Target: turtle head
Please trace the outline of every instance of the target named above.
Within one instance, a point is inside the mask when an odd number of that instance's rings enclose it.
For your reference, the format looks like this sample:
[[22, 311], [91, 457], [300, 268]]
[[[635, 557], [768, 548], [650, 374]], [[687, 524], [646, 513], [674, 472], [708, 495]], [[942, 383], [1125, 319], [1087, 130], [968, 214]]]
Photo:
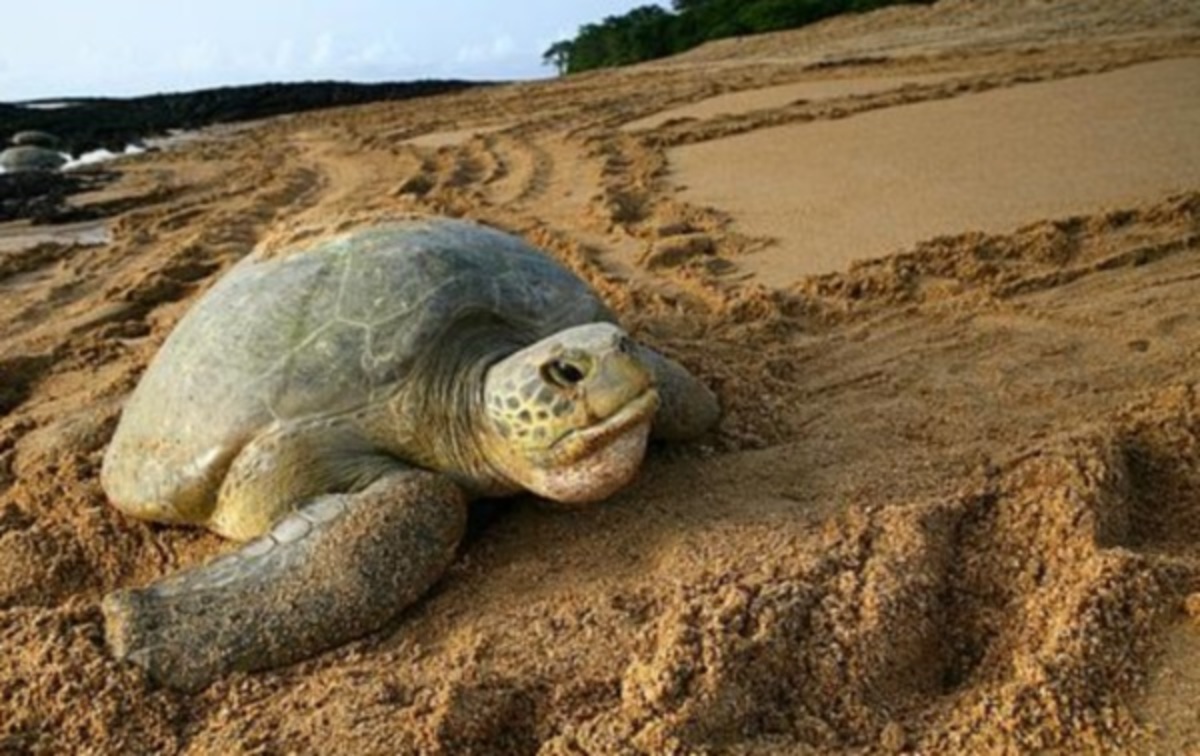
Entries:
[[503, 359], [489, 369], [484, 383], [487, 435], [486, 452], [495, 466], [517, 485], [553, 500], [570, 504], [595, 501], [610, 495], [634, 477], [644, 455], [651, 421], [659, 403], [651, 370], [638, 359], [632, 343], [622, 330], [609, 323], [595, 323], [563, 330]]

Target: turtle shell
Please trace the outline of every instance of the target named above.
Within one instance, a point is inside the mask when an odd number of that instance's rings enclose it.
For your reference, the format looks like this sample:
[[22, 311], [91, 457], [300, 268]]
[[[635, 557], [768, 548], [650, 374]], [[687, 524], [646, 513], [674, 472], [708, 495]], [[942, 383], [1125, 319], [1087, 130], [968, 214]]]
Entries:
[[12, 136], [10, 141], [12, 145], [19, 146], [29, 146], [42, 147], [50, 149], [57, 148], [59, 141], [56, 136], [43, 131], [33, 130], [25, 130], [17, 133]]
[[272, 424], [310, 416], [350, 412], [391, 397], [404, 382], [422, 374], [412, 369], [422, 354], [454, 340], [466, 321], [484, 315], [500, 323], [521, 323], [520, 330], [493, 332], [493, 338], [511, 339], [513, 351], [564, 328], [613, 317], [589, 287], [566, 268], [514, 236], [470, 222], [446, 219], [413, 219], [382, 224], [320, 241], [267, 259], [256, 251], [232, 267], [179, 322], [151, 363], [128, 402], [105, 459], [102, 481], [113, 502], [142, 508], [160, 501], [170, 514], [209, 509], [230, 462], [244, 445]]
[[36, 146], [16, 146], [3, 150], [0, 154], [0, 166], [9, 172], [34, 171], [53, 171], [62, 167], [67, 161], [61, 154], [50, 149]]

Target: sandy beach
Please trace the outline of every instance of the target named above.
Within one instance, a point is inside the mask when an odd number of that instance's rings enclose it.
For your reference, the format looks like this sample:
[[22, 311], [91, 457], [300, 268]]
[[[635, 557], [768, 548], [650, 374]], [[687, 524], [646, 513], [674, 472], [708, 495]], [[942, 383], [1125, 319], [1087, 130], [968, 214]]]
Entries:
[[[713, 43], [674, 58], [612, 71], [271, 119], [118, 161], [120, 180], [74, 203], [120, 202], [123, 211], [104, 222], [56, 230], [0, 223], [0, 752], [678, 754], [1200, 752], [1200, 132], [1200, 6], [1189, 0], [946, 1], [827, 21], [802, 30]], [[106, 593], [201, 563], [233, 547], [212, 534], [128, 520], [106, 502], [97, 474], [124, 400], [175, 323], [223, 272], [247, 254], [413, 211], [471, 218], [527, 237], [591, 282], [636, 337], [685, 363], [720, 394], [720, 426], [692, 445], [653, 447], [636, 483], [595, 508], [556, 512], [529, 495], [488, 505], [496, 517], [468, 540], [446, 578], [384, 631], [284, 670], [234, 676], [193, 695], [160, 688], [106, 651], [99, 602]]]

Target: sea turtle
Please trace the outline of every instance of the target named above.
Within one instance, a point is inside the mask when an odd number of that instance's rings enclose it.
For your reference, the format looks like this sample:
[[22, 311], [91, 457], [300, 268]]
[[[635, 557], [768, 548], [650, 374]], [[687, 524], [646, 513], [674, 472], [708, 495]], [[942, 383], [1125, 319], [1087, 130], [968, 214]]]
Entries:
[[378, 629], [424, 592], [450, 564], [464, 529], [468, 499], [529, 491], [556, 502], [579, 503], [603, 499], [631, 480], [643, 458], [648, 436], [685, 440], [705, 432], [719, 416], [715, 395], [679, 364], [629, 338], [594, 292], [567, 269], [514, 236], [472, 222], [439, 218], [407, 218], [383, 222], [272, 255], [257, 250], [233, 267], [184, 317], [159, 351], [127, 403], [102, 465], [102, 484], [113, 504], [129, 515], [160, 522], [197, 524], [247, 544], [226, 556], [144, 587], [113, 592], [103, 602], [109, 648], [171, 687], [198, 689], [228, 671], [264, 669], [290, 663]]
[[43, 131], [33, 130], [25, 130], [17, 133], [12, 136], [10, 140], [11, 144], [17, 146], [33, 146], [51, 149], [55, 148], [59, 146], [59, 139], [54, 135]]
[[16, 146], [3, 150], [0, 154], [0, 167], [9, 172], [34, 171], [54, 171], [60, 168], [67, 162], [63, 155], [53, 150], [42, 147], [32, 146]]

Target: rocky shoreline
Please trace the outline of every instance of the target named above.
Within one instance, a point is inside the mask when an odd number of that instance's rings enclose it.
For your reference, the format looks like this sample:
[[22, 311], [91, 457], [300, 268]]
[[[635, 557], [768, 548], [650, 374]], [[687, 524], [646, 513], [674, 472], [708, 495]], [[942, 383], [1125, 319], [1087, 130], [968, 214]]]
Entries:
[[[48, 108], [48, 103], [0, 104], [0, 121], [6, 128], [3, 137], [43, 131], [57, 139], [56, 149], [77, 156], [99, 148], [121, 154], [128, 145], [167, 133], [318, 109], [451, 93], [486, 84], [455, 80], [360, 84], [337, 82], [311, 82], [230, 87], [121, 99], [69, 99]], [[74, 194], [99, 188], [117, 176], [113, 170], [90, 170], [61, 173], [49, 169], [0, 173], [0, 222], [25, 219], [37, 224], [89, 220], [104, 214], [101, 209], [70, 208], [65, 199]]]
[[366, 84], [331, 82], [272, 83], [216, 88], [180, 93], [158, 94], [129, 98], [65, 98], [50, 108], [48, 102], [0, 103], [0, 121], [13, 133], [32, 130], [53, 133], [64, 151], [76, 155], [98, 149], [120, 152], [128, 145], [151, 136], [167, 134], [170, 130], [188, 130], [219, 123], [230, 123], [318, 109], [452, 93], [488, 84], [458, 80], [424, 80], [411, 82]]
[[93, 219], [102, 215], [97, 209], [69, 207], [66, 198], [76, 194], [101, 188], [119, 175], [110, 170], [91, 169], [86, 171], [75, 171], [67, 173], [44, 171], [32, 171], [0, 174], [0, 222], [26, 219], [35, 224], [60, 223]]

